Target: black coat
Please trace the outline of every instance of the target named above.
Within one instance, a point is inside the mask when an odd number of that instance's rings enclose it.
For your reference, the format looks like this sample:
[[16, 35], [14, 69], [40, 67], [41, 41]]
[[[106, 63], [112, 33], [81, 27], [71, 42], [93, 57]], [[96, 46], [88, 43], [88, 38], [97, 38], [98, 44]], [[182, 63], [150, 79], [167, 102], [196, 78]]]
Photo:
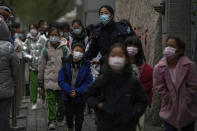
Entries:
[[126, 26], [124, 26], [119, 23], [113, 21], [108, 24], [104, 26], [103, 24], [99, 24], [93, 32], [93, 39], [92, 44], [91, 44], [89, 49], [86, 53], [85, 55], [85, 59], [90, 60], [96, 57], [99, 52], [101, 53], [102, 57], [102, 63], [104, 59], [109, 50], [114, 44], [119, 43], [123, 44], [123, 43], [128, 36], [128, 32], [127, 31], [128, 27]]
[[[97, 114], [98, 124], [98, 130], [101, 131], [135, 131], [136, 126], [138, 122], [139, 117], [144, 113], [147, 105], [147, 97], [143, 88], [139, 81], [131, 76], [130, 78], [121, 75], [117, 75], [113, 74], [111, 79], [107, 79], [102, 76], [101, 76], [90, 86], [88, 88], [86, 92], [87, 102], [91, 107], [95, 108], [96, 116]], [[99, 102], [103, 102], [103, 109], [101, 110], [97, 109], [97, 105]]]

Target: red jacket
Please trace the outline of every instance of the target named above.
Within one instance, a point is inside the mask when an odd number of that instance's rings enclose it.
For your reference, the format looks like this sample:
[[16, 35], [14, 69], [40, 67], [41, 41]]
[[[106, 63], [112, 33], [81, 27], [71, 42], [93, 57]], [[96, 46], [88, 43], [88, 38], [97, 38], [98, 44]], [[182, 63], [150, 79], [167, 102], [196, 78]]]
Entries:
[[143, 86], [146, 93], [147, 93], [149, 106], [151, 107], [152, 101], [153, 91], [152, 93], [153, 83], [153, 69], [149, 64], [145, 63], [143, 65], [139, 67], [140, 73], [140, 80]]

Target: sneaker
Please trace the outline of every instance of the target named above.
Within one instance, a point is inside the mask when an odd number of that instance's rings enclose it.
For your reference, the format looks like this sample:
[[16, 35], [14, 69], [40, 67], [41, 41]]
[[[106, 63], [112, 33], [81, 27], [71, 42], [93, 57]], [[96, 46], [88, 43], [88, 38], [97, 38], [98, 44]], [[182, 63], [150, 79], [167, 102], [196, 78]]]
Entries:
[[57, 123], [58, 127], [61, 127], [65, 125], [67, 123], [65, 121], [61, 121], [61, 122], [58, 121]]
[[56, 124], [53, 122], [49, 124], [48, 129], [51, 130], [55, 130], [56, 128]]
[[32, 106], [32, 110], [36, 110], [37, 108], [37, 104], [33, 104]]

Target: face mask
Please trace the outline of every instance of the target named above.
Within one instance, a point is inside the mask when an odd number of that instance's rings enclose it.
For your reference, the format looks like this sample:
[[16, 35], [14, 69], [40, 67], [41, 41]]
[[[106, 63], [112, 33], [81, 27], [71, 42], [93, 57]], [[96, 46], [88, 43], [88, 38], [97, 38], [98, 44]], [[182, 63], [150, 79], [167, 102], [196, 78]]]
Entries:
[[129, 35], [131, 32], [131, 31], [130, 27], [128, 27], [127, 32]]
[[31, 29], [30, 31], [31, 35], [35, 37], [37, 34], [37, 30], [35, 29]]
[[100, 17], [101, 23], [105, 25], [110, 22], [110, 15], [106, 14], [102, 14], [104, 15], [100, 15]]
[[81, 60], [83, 57], [83, 53], [76, 51], [74, 51], [73, 54], [74, 61], [75, 59], [77, 62]]
[[81, 34], [82, 30], [80, 29], [73, 29], [73, 33], [77, 35]]
[[55, 36], [51, 36], [49, 40], [51, 44], [56, 44], [60, 41], [59, 37]]
[[110, 57], [109, 60], [109, 65], [112, 69], [113, 70], [119, 71], [123, 69], [125, 65], [125, 60], [126, 62], [125, 58], [121, 57]]
[[173, 59], [176, 55], [176, 48], [174, 48], [169, 46], [165, 48], [163, 52], [163, 54], [166, 58], [171, 59]]
[[136, 56], [138, 52], [138, 48], [134, 47], [127, 47], [127, 51], [130, 57], [131, 56]]
[[0, 17], [0, 19], [4, 20], [4, 18], [1, 14]]
[[60, 32], [60, 36], [63, 37], [63, 32]]
[[63, 37], [68, 39], [68, 38], [70, 34], [67, 32], [65, 32], [63, 36]]

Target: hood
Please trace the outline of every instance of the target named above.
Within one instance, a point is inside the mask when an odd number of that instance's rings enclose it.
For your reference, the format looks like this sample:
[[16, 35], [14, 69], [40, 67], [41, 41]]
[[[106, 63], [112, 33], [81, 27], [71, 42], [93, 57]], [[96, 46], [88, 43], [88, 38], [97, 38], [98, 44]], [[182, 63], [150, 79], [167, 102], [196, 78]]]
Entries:
[[9, 29], [7, 25], [4, 21], [4, 20], [0, 18], [0, 40], [10, 41], [9, 40], [9, 38], [10, 34]]

